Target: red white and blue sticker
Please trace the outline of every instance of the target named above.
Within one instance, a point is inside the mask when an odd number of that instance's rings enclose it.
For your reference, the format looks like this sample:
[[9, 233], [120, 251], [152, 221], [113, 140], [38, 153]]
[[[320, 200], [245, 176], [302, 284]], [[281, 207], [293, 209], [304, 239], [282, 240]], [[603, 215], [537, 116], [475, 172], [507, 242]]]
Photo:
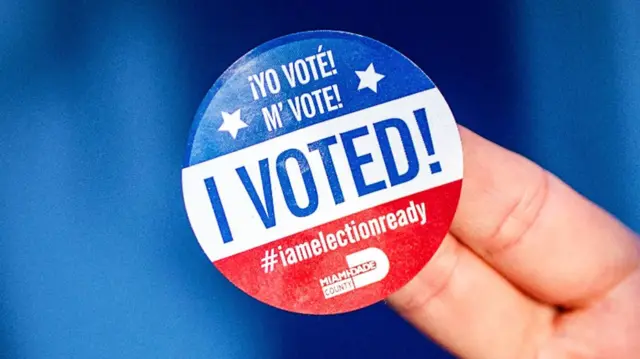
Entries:
[[184, 200], [191, 225], [200, 244], [213, 264], [235, 285], [260, 301], [288, 311], [311, 314], [333, 314], [351, 311], [376, 303], [401, 288], [425, 266], [439, 246], [448, 230], [458, 204], [463, 174], [462, 149], [456, 122], [444, 98], [429, 78], [411, 61], [395, 50], [373, 39], [349, 33], [332, 31], [312, 31], [293, 34], [267, 42], [244, 55], [217, 80], [201, 104], [192, 127], [182, 177]]

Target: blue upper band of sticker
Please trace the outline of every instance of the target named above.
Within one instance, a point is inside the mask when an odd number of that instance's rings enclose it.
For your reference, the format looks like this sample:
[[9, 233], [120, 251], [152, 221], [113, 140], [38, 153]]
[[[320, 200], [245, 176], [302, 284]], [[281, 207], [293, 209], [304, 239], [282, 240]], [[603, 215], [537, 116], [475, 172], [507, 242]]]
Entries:
[[[184, 167], [192, 166], [312, 125], [435, 87], [432, 81], [414, 64], [401, 54], [388, 46], [370, 38], [345, 32], [329, 31], [309, 31], [281, 37], [265, 43], [246, 54], [225, 71], [208, 92], [197, 112], [191, 129]], [[284, 75], [282, 66], [330, 50], [336, 75], [292, 87]], [[335, 85], [339, 88], [341, 107], [332, 111], [318, 112], [312, 118], [296, 119], [288, 109], [287, 102], [303, 94], [329, 87]], [[252, 76], [265, 73], [270, 68], [279, 74], [280, 87], [277, 93], [255, 99], [255, 85], [252, 93], [251, 80]], [[365, 71], [370, 64], [375, 64], [375, 72], [386, 76], [379, 86], [384, 87], [383, 91], [358, 91], [359, 79], [355, 71]], [[223, 125], [223, 112], [228, 116], [236, 116], [244, 127], [231, 135], [220, 130]], [[271, 110], [274, 103], [280, 110], [280, 124], [269, 129], [263, 109]]]

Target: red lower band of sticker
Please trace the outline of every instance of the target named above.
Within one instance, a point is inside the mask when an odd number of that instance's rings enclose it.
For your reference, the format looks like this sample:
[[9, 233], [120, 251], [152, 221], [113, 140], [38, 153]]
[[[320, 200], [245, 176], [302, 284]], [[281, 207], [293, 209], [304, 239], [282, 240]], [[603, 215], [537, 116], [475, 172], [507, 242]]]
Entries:
[[[262, 301], [285, 310], [302, 313], [327, 314], [346, 312], [374, 303], [396, 291], [414, 277], [434, 254], [447, 231], [456, 209], [456, 199], [441, 206], [443, 198], [457, 198], [462, 181], [456, 181], [445, 185], [387, 203], [307, 230], [269, 244], [263, 245], [215, 262], [215, 266], [228, 278], [250, 295]], [[355, 256], [350, 262], [349, 256]]]

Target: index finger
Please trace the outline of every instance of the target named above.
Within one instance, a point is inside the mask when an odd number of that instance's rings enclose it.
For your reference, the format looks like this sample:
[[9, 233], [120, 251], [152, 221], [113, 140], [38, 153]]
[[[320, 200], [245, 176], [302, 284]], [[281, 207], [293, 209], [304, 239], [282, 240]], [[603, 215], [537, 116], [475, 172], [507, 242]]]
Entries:
[[466, 129], [460, 128], [464, 152], [465, 174], [460, 203], [450, 231], [459, 239], [510, 281], [532, 296], [551, 304], [567, 306], [578, 306], [605, 293], [631, 273], [638, 265], [640, 258], [636, 236], [616, 219], [576, 192], [557, 178], [525, 158], [488, 141]]

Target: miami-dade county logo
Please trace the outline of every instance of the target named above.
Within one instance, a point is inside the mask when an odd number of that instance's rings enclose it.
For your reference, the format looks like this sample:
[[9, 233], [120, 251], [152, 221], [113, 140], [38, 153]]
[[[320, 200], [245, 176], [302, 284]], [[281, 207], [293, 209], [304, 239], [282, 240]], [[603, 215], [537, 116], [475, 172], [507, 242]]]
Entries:
[[348, 268], [321, 279], [320, 282], [325, 298], [331, 298], [374, 283], [375, 283], [385, 278], [389, 270], [389, 262], [385, 253], [379, 249], [374, 247], [370, 247], [360, 251], [346, 256], [346, 260], [349, 266]]
[[213, 264], [231, 281], [245, 292], [266, 303], [290, 311], [315, 314], [327, 314], [351, 311], [377, 302], [395, 291], [411, 279], [429, 260], [444, 238], [457, 207], [462, 178], [462, 151], [456, 123], [441, 93], [420, 69], [398, 52], [372, 39], [343, 32], [317, 31], [300, 33], [273, 40], [249, 52], [228, 69], [214, 85], [200, 106], [192, 128], [183, 175], [183, 194], [190, 223], [199, 242]]

